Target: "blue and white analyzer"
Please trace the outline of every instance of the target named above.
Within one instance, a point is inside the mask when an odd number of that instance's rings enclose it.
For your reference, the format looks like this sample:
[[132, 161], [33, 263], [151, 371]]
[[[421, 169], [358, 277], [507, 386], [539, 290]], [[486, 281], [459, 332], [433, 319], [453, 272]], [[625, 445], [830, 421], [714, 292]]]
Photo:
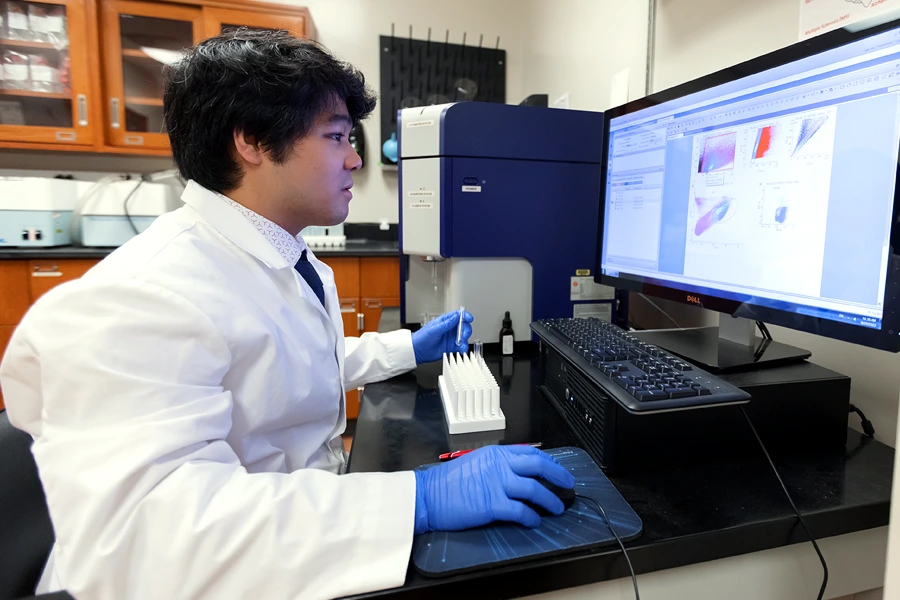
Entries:
[[401, 320], [405, 323], [421, 323], [462, 305], [477, 318], [473, 324], [474, 338], [494, 342], [507, 310], [522, 339], [527, 339], [528, 323], [542, 318], [609, 315], [614, 302], [612, 289], [592, 284], [600, 190], [603, 113], [471, 102], [402, 109], [398, 124], [400, 143], [400, 250], [410, 259], [401, 261]]

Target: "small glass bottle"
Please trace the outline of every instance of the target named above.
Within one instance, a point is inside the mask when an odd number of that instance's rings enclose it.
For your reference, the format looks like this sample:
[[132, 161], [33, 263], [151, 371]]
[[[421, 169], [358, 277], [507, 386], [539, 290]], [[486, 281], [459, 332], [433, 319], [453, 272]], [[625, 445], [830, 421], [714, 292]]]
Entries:
[[505, 311], [505, 316], [502, 323], [502, 327], [499, 334], [499, 340], [501, 344], [503, 355], [512, 355], [514, 347], [514, 332], [513, 330], [509, 311]]

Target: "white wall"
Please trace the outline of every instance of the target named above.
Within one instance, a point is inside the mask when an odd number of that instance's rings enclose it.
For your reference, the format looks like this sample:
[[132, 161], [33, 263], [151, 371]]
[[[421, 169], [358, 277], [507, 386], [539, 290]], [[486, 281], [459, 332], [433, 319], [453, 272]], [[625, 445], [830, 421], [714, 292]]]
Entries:
[[[655, 47], [653, 66], [653, 86], [655, 90], [666, 88], [797, 42], [800, 2], [794, 0], [657, 0]], [[813, 362], [850, 376], [852, 380], [851, 401], [862, 409], [876, 427], [876, 439], [893, 446], [897, 435], [898, 397], [900, 390], [900, 359], [896, 355], [773, 326], [771, 330], [774, 339], [811, 350]], [[686, 310], [677, 308], [674, 315], [681, 325], [717, 324], [717, 314], [692, 308]], [[645, 319], [653, 319], [651, 311], [638, 299], [636, 308]], [[655, 323], [662, 327], [671, 327], [668, 318], [656, 316]], [[850, 416], [850, 426], [859, 429], [858, 417]], [[673, 306], [655, 301], [668, 312]]]
[[797, 42], [799, 22], [800, 0], [657, 0], [652, 90], [659, 91]]
[[584, 110], [604, 110], [609, 107], [611, 77], [625, 68], [629, 69], [629, 99], [638, 98], [645, 94], [648, 17], [648, 2], [643, 0], [530, 0], [522, 5], [528, 7], [527, 14], [529, 35], [526, 40], [524, 51], [524, 96], [535, 93], [548, 93], [552, 103], [563, 94], [569, 94], [569, 108]]

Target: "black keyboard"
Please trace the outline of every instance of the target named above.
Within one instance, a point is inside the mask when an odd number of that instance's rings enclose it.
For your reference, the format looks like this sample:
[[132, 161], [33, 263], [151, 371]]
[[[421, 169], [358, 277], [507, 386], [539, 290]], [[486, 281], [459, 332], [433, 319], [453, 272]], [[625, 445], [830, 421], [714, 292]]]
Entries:
[[609, 396], [631, 413], [650, 413], [715, 405], [747, 403], [750, 399], [750, 395], [736, 387], [653, 345], [644, 342], [615, 325], [596, 319], [542, 319], [531, 324], [531, 328], [538, 336], [589, 377]]

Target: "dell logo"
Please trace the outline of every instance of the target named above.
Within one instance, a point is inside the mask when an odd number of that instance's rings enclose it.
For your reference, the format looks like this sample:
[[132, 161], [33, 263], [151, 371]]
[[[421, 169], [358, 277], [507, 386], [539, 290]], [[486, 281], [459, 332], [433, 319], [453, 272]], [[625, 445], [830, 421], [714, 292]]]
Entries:
[[699, 305], [703, 306], [701, 300], [699, 296], [689, 295], [687, 295], [687, 302]]

